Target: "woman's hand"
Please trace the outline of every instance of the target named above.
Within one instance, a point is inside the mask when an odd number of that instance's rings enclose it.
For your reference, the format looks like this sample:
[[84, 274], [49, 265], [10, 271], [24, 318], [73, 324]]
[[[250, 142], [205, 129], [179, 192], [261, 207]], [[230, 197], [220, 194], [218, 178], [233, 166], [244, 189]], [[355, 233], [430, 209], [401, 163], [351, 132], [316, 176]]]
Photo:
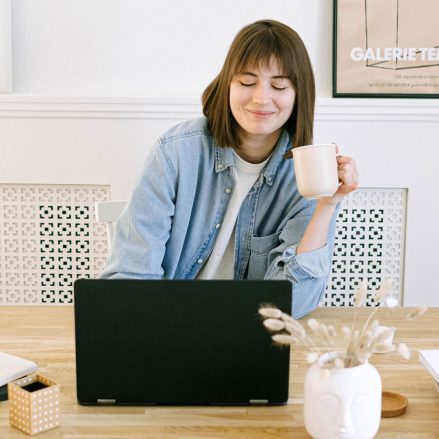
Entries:
[[[316, 208], [306, 229], [301, 241], [298, 246], [296, 252], [297, 255], [320, 248], [327, 243], [329, 227], [336, 206], [346, 195], [359, 188], [359, 177], [355, 161], [351, 157], [345, 156], [337, 156], [338, 176], [340, 184], [335, 194], [330, 197], [321, 198], [317, 203]], [[338, 147], [335, 151], [339, 152]]]
[[[347, 195], [354, 190], [358, 189], [359, 185], [359, 177], [356, 164], [352, 158], [348, 156], [341, 156], [341, 155], [337, 157], [338, 171], [338, 176], [340, 184], [338, 189], [335, 194], [330, 197], [326, 197], [319, 200], [319, 204], [334, 205], [338, 203]], [[338, 146], [337, 151], [338, 153]]]
[[317, 203], [314, 213], [307, 227], [300, 243], [296, 251], [297, 255], [320, 248], [327, 243], [329, 226], [334, 211], [336, 206], [345, 196], [359, 187], [359, 178], [355, 162], [351, 157], [345, 156], [337, 156], [338, 170], [338, 177], [341, 184], [335, 194], [330, 197], [321, 198]]

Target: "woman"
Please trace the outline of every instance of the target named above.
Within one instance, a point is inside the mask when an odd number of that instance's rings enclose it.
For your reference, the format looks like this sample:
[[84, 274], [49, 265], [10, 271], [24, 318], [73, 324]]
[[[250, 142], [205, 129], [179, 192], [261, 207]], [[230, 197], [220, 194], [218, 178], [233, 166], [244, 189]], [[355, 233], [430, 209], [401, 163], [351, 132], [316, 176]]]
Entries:
[[221, 72], [205, 90], [202, 99], [204, 117], [181, 123], [164, 134], [147, 157], [143, 172], [129, 203], [117, 224], [113, 248], [102, 277], [150, 279], [207, 279], [220, 278], [251, 279], [286, 279], [292, 281], [293, 315], [298, 318], [315, 309], [324, 293], [332, 261], [337, 205], [344, 196], [358, 187], [358, 177], [353, 160], [347, 156], [338, 158], [339, 188], [333, 196], [315, 202], [303, 199], [297, 190], [291, 151], [293, 147], [312, 143], [315, 89], [311, 64], [304, 45], [297, 33], [283, 23], [264, 19], [244, 27], [237, 35], [231, 45]]

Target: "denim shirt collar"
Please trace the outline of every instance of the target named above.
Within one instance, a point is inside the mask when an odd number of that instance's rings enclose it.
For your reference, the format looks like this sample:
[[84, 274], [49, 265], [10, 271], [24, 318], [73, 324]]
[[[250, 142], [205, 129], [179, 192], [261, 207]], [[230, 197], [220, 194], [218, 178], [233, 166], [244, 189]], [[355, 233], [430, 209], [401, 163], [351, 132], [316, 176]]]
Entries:
[[223, 171], [234, 164], [233, 147], [220, 147], [213, 139], [213, 143], [215, 150], [215, 171], [218, 173]]
[[[281, 164], [284, 159], [284, 155], [288, 150], [292, 148], [289, 133], [284, 129], [283, 129], [269, 161], [262, 173], [268, 185], [272, 185], [276, 173]], [[217, 145], [215, 141], [213, 143], [215, 150], [215, 170], [217, 173], [225, 170], [234, 164], [233, 148], [229, 147], [221, 147]]]

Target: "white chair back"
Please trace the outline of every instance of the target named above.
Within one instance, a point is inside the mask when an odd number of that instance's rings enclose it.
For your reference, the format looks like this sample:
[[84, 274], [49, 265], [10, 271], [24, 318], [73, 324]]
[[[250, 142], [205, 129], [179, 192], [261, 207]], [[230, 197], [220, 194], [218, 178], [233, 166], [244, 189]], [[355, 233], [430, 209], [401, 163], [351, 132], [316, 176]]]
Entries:
[[111, 249], [114, 232], [114, 226], [126, 204], [126, 201], [107, 201], [103, 202], [95, 202], [95, 214], [97, 222], [103, 222], [106, 224], [108, 244], [108, 248]]

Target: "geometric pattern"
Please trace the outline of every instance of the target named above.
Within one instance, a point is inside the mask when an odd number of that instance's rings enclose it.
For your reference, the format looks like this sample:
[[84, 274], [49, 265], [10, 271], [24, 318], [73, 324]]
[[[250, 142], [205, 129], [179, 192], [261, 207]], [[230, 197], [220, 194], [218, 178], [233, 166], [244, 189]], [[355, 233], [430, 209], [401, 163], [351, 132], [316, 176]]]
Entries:
[[[385, 279], [393, 279], [393, 295], [401, 305], [403, 294], [402, 288], [403, 282], [403, 270], [405, 239], [406, 205], [407, 193], [406, 189], [368, 188], [362, 188], [348, 196], [343, 200], [337, 222], [333, 264], [325, 296], [321, 305], [332, 306], [346, 306], [353, 305], [353, 297], [361, 280], [367, 277], [368, 283], [368, 290], [376, 290]], [[370, 291], [365, 305], [375, 306]]]
[[[106, 224], [95, 220], [94, 202], [110, 200], [110, 187], [94, 185], [38, 185], [0, 184], [0, 305], [12, 304], [33, 305], [58, 305], [73, 304], [72, 285], [77, 278], [98, 277], [105, 263], [108, 252]], [[403, 266], [404, 256], [407, 189], [361, 188], [343, 199], [338, 217], [332, 270], [329, 277], [327, 289], [321, 305], [328, 306], [349, 306], [353, 304], [353, 297], [361, 280], [367, 277], [369, 290], [374, 290], [386, 279], [392, 279], [394, 287], [393, 295], [402, 304]], [[374, 306], [373, 298], [369, 296], [366, 301], [367, 305]]]
[[99, 201], [107, 201], [110, 197], [110, 186], [0, 184], [0, 304], [8, 304], [39, 305], [44, 304], [59, 305], [72, 303], [72, 284], [77, 278], [98, 276], [104, 264], [108, 252], [105, 225], [94, 220], [94, 202]]

